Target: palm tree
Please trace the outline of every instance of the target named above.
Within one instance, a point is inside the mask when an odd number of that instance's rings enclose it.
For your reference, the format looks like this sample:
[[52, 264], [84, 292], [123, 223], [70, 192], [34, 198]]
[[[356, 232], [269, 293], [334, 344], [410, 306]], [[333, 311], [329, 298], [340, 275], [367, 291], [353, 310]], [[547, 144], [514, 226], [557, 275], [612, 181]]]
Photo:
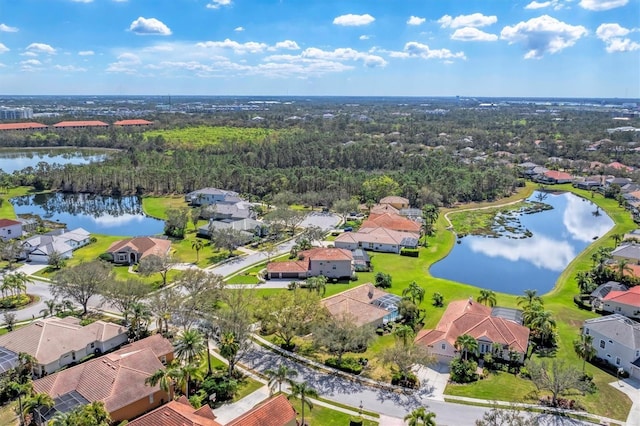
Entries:
[[282, 383], [287, 382], [291, 386], [293, 386], [292, 378], [298, 375], [297, 371], [284, 365], [285, 364], [280, 364], [276, 370], [271, 369], [265, 370], [265, 374], [270, 378], [268, 384], [272, 393], [275, 392], [276, 384], [278, 385], [278, 392], [282, 392]]
[[190, 364], [201, 357], [205, 350], [206, 349], [203, 336], [197, 329], [190, 329], [182, 332], [181, 334], [177, 339], [175, 347], [175, 353], [177, 357], [184, 362]]
[[43, 420], [41, 410], [44, 408], [48, 409], [54, 406], [55, 404], [51, 396], [45, 393], [38, 393], [27, 399], [24, 403], [23, 409], [24, 415], [31, 415], [34, 420], [36, 424], [43, 424]]
[[405, 349], [415, 336], [415, 332], [413, 328], [409, 325], [399, 325], [394, 328], [393, 333], [396, 338], [402, 342], [403, 346]]
[[71, 423], [72, 411], [65, 412], [59, 411], [48, 421], [50, 422], [46, 423], [50, 426], [72, 426]]
[[31, 394], [33, 389], [32, 386], [33, 383], [30, 380], [23, 384], [15, 381], [10, 381], [12, 382], [7, 383], [7, 390], [10, 391], [11, 398], [17, 397], [19, 406], [20, 423], [22, 426], [25, 422], [23, 407], [23, 402], [22, 397], [26, 396]]
[[315, 277], [311, 277], [307, 279], [307, 283], [309, 291], [316, 290], [317, 293], [323, 297], [326, 292], [327, 277], [320, 275]]
[[45, 300], [44, 303], [48, 312], [48, 315], [54, 315], [54, 314], [56, 310], [57, 301], [54, 299], [48, 299], [50, 300]]
[[177, 365], [174, 361], [164, 368], [159, 369], [145, 380], [145, 384], [152, 386], [159, 385], [160, 389], [169, 394], [169, 399], [172, 400], [174, 399], [175, 389], [178, 377], [176, 373], [176, 369]]
[[13, 274], [15, 278], [14, 278], [16, 283], [15, 285], [18, 292], [19, 294], [22, 290], [26, 295], [26, 293], [27, 284], [29, 284], [33, 282], [31, 278], [26, 274], [23, 272], [17, 272]]
[[232, 376], [235, 368], [235, 361], [237, 353], [240, 349], [240, 345], [236, 338], [235, 334], [232, 332], [225, 332], [220, 336], [219, 343], [219, 347], [220, 353], [223, 357], [229, 361], [229, 368], [228, 373], [230, 377]]
[[199, 261], [199, 251], [204, 248], [204, 243], [201, 239], [197, 238], [196, 238], [192, 244], [191, 246], [196, 252], [196, 263], [200, 262]]
[[554, 320], [550, 311], [538, 310], [535, 314], [531, 320], [528, 326], [532, 329], [533, 334], [539, 336], [543, 345], [552, 337], [556, 327], [556, 321]]
[[593, 338], [591, 335], [581, 334], [579, 338], [574, 341], [574, 350], [583, 361], [582, 370], [584, 375], [586, 361], [592, 359], [596, 354], [596, 349], [592, 346]]
[[463, 334], [457, 338], [454, 345], [457, 350], [463, 353], [464, 360], [466, 361], [469, 352], [475, 353], [478, 348], [478, 344], [476, 339], [471, 336], [467, 334]]
[[[438, 207], [431, 204], [423, 205], [422, 212], [423, 225], [422, 230], [425, 235], [431, 235], [433, 232], [433, 225], [436, 221], [439, 215], [439, 211]], [[426, 239], [425, 242], [426, 245]]]
[[597, 251], [592, 254], [591, 258], [594, 264], [594, 266], [598, 271], [602, 271], [608, 262], [611, 258], [611, 249], [604, 247], [600, 247]]
[[311, 411], [313, 407], [313, 403], [308, 398], [318, 398], [318, 392], [313, 388], [306, 382], [295, 383], [294, 381], [291, 386], [291, 392], [287, 399], [294, 398], [299, 398], [301, 401], [301, 425], [305, 424], [304, 418], [305, 410], [305, 405], [307, 405]]
[[480, 294], [477, 298], [477, 302], [480, 303], [484, 304], [490, 307], [494, 307], [497, 303], [495, 291], [483, 289], [481, 291], [480, 289]]
[[175, 378], [177, 377], [181, 387], [184, 385], [185, 389], [185, 394], [189, 399], [190, 395], [190, 382], [195, 379], [199, 380], [201, 379], [201, 375], [199, 367], [195, 363], [191, 363], [175, 368], [173, 373]]
[[611, 239], [615, 240], [614, 241], [614, 245], [617, 246], [623, 240], [624, 236], [625, 235], [621, 234], [618, 233], [616, 234], [611, 235]]
[[402, 297], [408, 297], [414, 304], [419, 305], [423, 301], [425, 294], [425, 290], [421, 287], [414, 281], [409, 284], [409, 286], [402, 291]]
[[125, 318], [131, 315], [131, 328], [134, 334], [134, 340], [138, 340], [141, 338], [142, 330], [148, 328], [148, 323], [151, 317], [151, 313], [147, 305], [141, 302], [132, 303], [130, 308], [125, 314]]
[[111, 420], [109, 413], [106, 410], [104, 403], [99, 401], [95, 401], [88, 404], [83, 408], [82, 412], [88, 417], [92, 420], [92, 424], [102, 425], [106, 425], [110, 424]]
[[589, 294], [594, 290], [596, 285], [592, 276], [589, 272], [585, 271], [581, 271], [576, 274], [576, 282], [579, 288], [580, 294]]
[[426, 410], [427, 407], [420, 407], [415, 409], [410, 413], [403, 418], [407, 422], [407, 426], [436, 426], [435, 420], [436, 414], [432, 412]]
[[621, 258], [623, 259], [619, 259], [616, 263], [616, 269], [618, 276], [619, 281], [624, 279], [625, 272], [630, 272], [633, 270], [632, 269], [629, 265], [629, 260], [627, 259]]
[[531, 306], [535, 301], [541, 305], [543, 304], [542, 298], [537, 295], [537, 290], [526, 289], [528, 290], [524, 290], [524, 296], [517, 296], [517, 302], [518, 306], [524, 306], [525, 308]]

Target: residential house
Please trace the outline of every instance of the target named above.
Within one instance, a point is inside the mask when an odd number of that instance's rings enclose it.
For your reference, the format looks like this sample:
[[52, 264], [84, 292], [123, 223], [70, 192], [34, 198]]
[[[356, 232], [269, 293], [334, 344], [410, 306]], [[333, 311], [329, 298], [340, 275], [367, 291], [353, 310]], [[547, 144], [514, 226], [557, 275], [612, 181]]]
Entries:
[[22, 233], [23, 231], [22, 227], [22, 223], [18, 221], [4, 218], [5, 219], [0, 219], [0, 238], [4, 241], [8, 241], [8, 240], [22, 237]]
[[91, 241], [90, 233], [82, 228], [77, 228], [70, 231], [55, 231], [45, 234], [35, 235], [27, 239], [22, 243], [23, 252], [22, 256], [33, 261], [47, 263], [52, 253], [56, 252], [64, 258], [71, 258], [74, 250], [89, 244]]
[[297, 426], [297, 422], [296, 417], [297, 413], [287, 398], [283, 393], [270, 398], [254, 407], [244, 414], [228, 423], [226, 426]]
[[353, 259], [354, 270], [357, 272], [366, 272], [370, 271], [371, 267], [370, 262], [370, 257], [366, 251], [362, 249], [357, 249], [352, 251]]
[[383, 214], [372, 213], [361, 225], [360, 229], [373, 228], [384, 228], [390, 230], [404, 232], [420, 233], [421, 227], [420, 223], [397, 214], [389, 213], [381, 213]]
[[185, 201], [190, 204], [196, 206], [205, 206], [213, 204], [234, 204], [242, 200], [237, 192], [215, 188], [204, 188], [188, 193], [185, 197]]
[[596, 352], [596, 357], [606, 361], [610, 364], [622, 369], [630, 374], [630, 376], [636, 379], [640, 379], [640, 324], [620, 314], [615, 314], [587, 320], [583, 323], [582, 334], [592, 336], [592, 345]]
[[623, 241], [630, 240], [637, 240], [637, 242], [640, 242], [640, 229], [635, 229], [623, 235]]
[[383, 198], [379, 202], [379, 204], [384, 205], [390, 205], [398, 210], [408, 208], [410, 207], [408, 199], [403, 197], [397, 196], [388, 196]]
[[552, 170], [548, 170], [544, 172], [535, 176], [534, 179], [537, 182], [549, 184], [556, 184], [569, 183], [573, 182], [574, 178], [568, 173], [560, 171]]
[[[435, 329], [426, 329], [419, 332], [415, 340], [416, 344], [428, 347], [431, 353], [441, 362], [449, 363], [456, 355], [455, 341], [460, 335], [468, 334], [478, 341], [478, 355], [489, 353], [506, 360], [510, 359], [510, 352], [517, 352], [519, 362], [523, 362], [527, 352], [530, 330], [522, 325], [520, 311], [503, 308], [493, 308], [474, 302], [471, 297], [469, 300], [459, 300], [451, 302], [448, 306]], [[494, 344], [501, 345], [501, 351], [497, 355], [494, 351]]]
[[280, 262], [270, 262], [267, 266], [267, 277], [270, 279], [302, 279], [321, 275], [328, 278], [343, 279], [349, 279], [354, 275], [353, 256], [352, 252], [348, 250], [339, 248], [314, 248], [300, 252], [297, 260]]
[[601, 309], [603, 299], [612, 291], [625, 291], [629, 288], [625, 285], [615, 281], [607, 281], [609, 282], [599, 285], [590, 295], [590, 302], [592, 306], [596, 309]]
[[6, 373], [10, 371], [19, 366], [20, 366], [20, 362], [19, 355], [16, 353], [0, 346], [0, 377]]
[[613, 261], [626, 260], [631, 263], [636, 264], [640, 264], [640, 244], [633, 242], [624, 243], [615, 248], [611, 253]]
[[[368, 211], [369, 214], [384, 214], [388, 213], [395, 214], [399, 214], [399, 209], [397, 209], [391, 205], [389, 204], [374, 204]], [[368, 210], [365, 204], [364, 206], [364, 210]]]
[[640, 286], [636, 286], [628, 289], [619, 291], [613, 290], [608, 293], [602, 300], [602, 310], [606, 312], [614, 313], [623, 315], [629, 318], [640, 319]]
[[201, 211], [201, 217], [213, 220], [232, 220], [255, 219], [257, 216], [252, 204], [241, 200], [234, 203], [218, 203], [205, 206]]
[[542, 167], [537, 164], [532, 162], [523, 162], [525, 163], [518, 164], [517, 168], [521, 176], [526, 177], [532, 177], [540, 173], [534, 170], [535, 169], [540, 167]]
[[194, 408], [185, 396], [181, 396], [180, 398], [158, 408], [138, 418], [127, 423], [128, 426], [223, 426], [215, 420], [216, 418], [211, 409], [208, 405], [204, 405], [198, 409]]
[[613, 185], [617, 185], [621, 187], [622, 187], [632, 182], [633, 181], [629, 178], [615, 177], [610, 177], [605, 180], [605, 186], [609, 187]]
[[618, 171], [632, 172], [634, 170], [633, 167], [627, 166], [619, 162], [615, 161], [608, 164], [607, 163], [607, 167], [611, 168]]
[[112, 257], [115, 264], [127, 264], [131, 265], [137, 263], [142, 259], [150, 255], [154, 255], [162, 257], [168, 255], [171, 247], [170, 240], [151, 237], [138, 237], [117, 241], [111, 244], [107, 251]]
[[356, 232], [346, 232], [341, 234], [335, 239], [334, 244], [336, 248], [343, 248], [349, 250], [354, 250], [361, 249], [380, 252], [396, 253], [400, 253], [402, 248], [416, 248], [418, 245], [419, 237], [419, 233], [396, 231], [379, 227], [377, 228], [361, 228]]
[[246, 237], [246, 242], [251, 241], [256, 236], [261, 237], [266, 234], [267, 228], [263, 222], [249, 218], [241, 219], [233, 220], [235, 219], [210, 220], [208, 224], [199, 227], [196, 235], [209, 238], [212, 229], [221, 230], [231, 229], [242, 232]]
[[385, 292], [377, 288], [372, 283], [367, 283], [326, 298], [321, 301], [323, 305], [333, 317], [342, 317], [347, 316], [352, 318], [357, 326], [371, 325], [377, 327], [394, 320], [398, 319], [398, 310], [397, 305], [401, 298], [399, 296]]
[[38, 377], [53, 373], [62, 368], [78, 362], [89, 355], [104, 353], [112, 350], [127, 342], [127, 329], [117, 324], [101, 321], [97, 321], [83, 327], [77, 318], [67, 317], [63, 319], [53, 317], [45, 319], [38, 320], [4, 335], [0, 336], [0, 347], [15, 353], [26, 353], [34, 357], [36, 361], [33, 367], [33, 374]]
[[119, 350], [45, 377], [33, 382], [33, 388], [36, 393], [47, 393], [54, 401], [54, 406], [50, 409], [41, 411], [42, 418], [48, 420], [58, 412], [68, 412], [78, 406], [94, 402], [103, 402], [106, 410], [114, 423], [135, 418], [162, 405], [169, 400], [169, 395], [158, 386], [146, 385], [146, 379], [164, 367], [155, 350], [164, 347], [172, 347], [171, 343], [159, 335], [153, 335], [165, 340], [164, 344], [145, 342], [148, 338], [123, 347]]

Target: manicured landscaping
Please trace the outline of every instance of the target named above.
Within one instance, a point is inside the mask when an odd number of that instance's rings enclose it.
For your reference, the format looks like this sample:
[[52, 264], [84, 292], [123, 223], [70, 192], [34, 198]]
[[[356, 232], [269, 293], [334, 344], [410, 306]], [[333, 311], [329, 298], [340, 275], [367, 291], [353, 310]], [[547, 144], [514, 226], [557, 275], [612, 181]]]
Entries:
[[[311, 426], [343, 426], [349, 424], [350, 415], [345, 413], [315, 404], [313, 409], [310, 410], [308, 406], [305, 406], [305, 421]], [[301, 401], [296, 398], [291, 398], [290, 401], [297, 412], [301, 414]], [[373, 426], [378, 424], [377, 422], [366, 420], [363, 423], [364, 426]], [[300, 420], [300, 415], [298, 415], [298, 419]], [[352, 410], [357, 411], [357, 409], [353, 409]]]
[[[166, 196], [164, 197], [146, 197], [142, 198], [142, 207], [145, 214], [152, 217], [162, 220], [167, 220], [166, 210], [170, 208], [183, 208], [188, 206], [183, 196]], [[190, 222], [188, 226], [191, 226]]]
[[0, 218], [4, 218], [15, 219], [16, 217], [15, 211], [13, 205], [8, 201], [12, 198], [29, 194], [36, 192], [31, 187], [19, 186], [21, 187], [10, 188], [1, 192], [0, 193]]
[[13, 295], [0, 298], [0, 309], [20, 309], [30, 304], [38, 301], [40, 297], [36, 296], [27, 294], [21, 294], [17, 295]]

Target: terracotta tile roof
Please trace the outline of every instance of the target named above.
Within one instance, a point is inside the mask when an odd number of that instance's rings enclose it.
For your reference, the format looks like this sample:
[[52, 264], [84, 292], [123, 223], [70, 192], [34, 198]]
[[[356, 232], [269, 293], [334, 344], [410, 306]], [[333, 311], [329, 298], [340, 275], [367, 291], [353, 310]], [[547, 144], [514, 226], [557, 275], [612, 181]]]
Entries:
[[365, 243], [372, 243], [398, 245], [410, 245], [407, 239], [415, 239], [416, 244], [419, 237], [418, 233], [397, 231], [384, 228], [374, 227], [376, 228], [361, 228], [356, 232], [345, 232], [336, 237], [335, 242], [356, 243], [362, 242]]
[[397, 214], [391, 213], [373, 213], [362, 223], [361, 228], [383, 228], [398, 231], [411, 232], [415, 232], [419, 233], [421, 228], [420, 224]]
[[62, 128], [85, 127], [108, 127], [108, 124], [101, 121], [94, 120], [90, 121], [65, 121], [54, 124], [53, 127], [58, 128]]
[[136, 252], [140, 254], [140, 259], [152, 254], [160, 256], [164, 255], [169, 251], [171, 244], [170, 240], [150, 237], [137, 237], [135, 238], [127, 239], [114, 242], [107, 250], [108, 253], [114, 253], [128, 249]]
[[367, 283], [326, 298], [322, 300], [322, 303], [327, 309], [332, 316], [342, 316], [347, 315], [352, 316], [356, 325], [361, 326], [383, 319], [390, 312], [371, 303], [388, 294], [369, 283]]
[[205, 405], [199, 409], [194, 409], [185, 396], [181, 396], [178, 400], [172, 401], [167, 404], [152, 411], [132, 421], [128, 422], [128, 426], [222, 426], [215, 421], [215, 417], [209, 407]]
[[626, 291], [619, 291], [613, 290], [608, 293], [603, 299], [605, 301], [612, 301], [623, 304], [636, 307], [640, 307], [640, 286], [635, 286]]
[[383, 198], [378, 202], [381, 204], [404, 204], [408, 205], [410, 201], [406, 198], [398, 196], [388, 196]]
[[0, 124], [0, 130], [18, 130], [39, 129], [45, 129], [48, 127], [44, 124], [33, 122], [26, 123], [10, 123]]
[[138, 126], [151, 125], [154, 123], [153, 122], [141, 119], [127, 119], [129, 120], [124, 120], [116, 121], [113, 125], [120, 126]]
[[0, 228], [11, 226], [20, 225], [23, 223], [14, 220], [8, 219], [4, 218], [6, 219], [0, 219]]
[[416, 343], [429, 346], [444, 339], [452, 346], [459, 335], [468, 334], [476, 339], [485, 338], [493, 342], [507, 345], [520, 352], [526, 352], [528, 345], [528, 340], [530, 332], [528, 328], [503, 318], [491, 316], [492, 309], [479, 303], [466, 300], [458, 300], [450, 303], [438, 324], [434, 330], [423, 330], [416, 336]]
[[267, 272], [272, 273], [300, 273], [305, 272], [309, 270], [309, 263], [308, 259], [304, 260], [291, 261], [275, 262], [271, 262], [267, 264]]
[[55, 317], [36, 321], [26, 326], [17, 329], [0, 337], [0, 345], [16, 353], [24, 352], [36, 358], [40, 364], [46, 365], [58, 360], [61, 356], [70, 352], [83, 350], [90, 344], [97, 341], [106, 341], [116, 336], [127, 332], [126, 328], [116, 324], [102, 321], [97, 321], [86, 326], [81, 326], [79, 320], [70, 317], [63, 319]]
[[145, 384], [145, 380], [158, 370], [164, 368], [154, 352], [149, 348], [130, 351], [122, 349], [56, 373], [33, 382], [34, 391], [38, 393], [46, 393], [55, 398], [75, 391], [90, 402], [101, 401], [105, 404], [106, 411], [111, 413], [160, 391], [159, 385], [149, 386]]
[[632, 167], [628, 166], [616, 161], [609, 163], [607, 166], [617, 170], [621, 170], [632, 171], [633, 169]]
[[369, 213], [372, 214], [382, 214], [386, 213], [399, 214], [399, 210], [389, 204], [377, 204], [373, 206], [372, 207]]
[[171, 342], [160, 334], [155, 334], [146, 338], [123, 346], [119, 351], [133, 352], [133, 351], [145, 349], [151, 349], [157, 358], [173, 353], [173, 346]]
[[298, 254], [304, 258], [313, 261], [326, 261], [353, 260], [353, 256], [350, 250], [343, 249], [337, 248], [315, 248], [303, 251]]
[[296, 424], [296, 412], [284, 394], [280, 394], [271, 398], [255, 407], [243, 415], [227, 424], [227, 426], [283, 426], [291, 424]]
[[568, 173], [554, 170], [549, 170], [545, 172], [544, 173], [545, 176], [551, 179], [560, 180], [569, 180], [574, 178]]

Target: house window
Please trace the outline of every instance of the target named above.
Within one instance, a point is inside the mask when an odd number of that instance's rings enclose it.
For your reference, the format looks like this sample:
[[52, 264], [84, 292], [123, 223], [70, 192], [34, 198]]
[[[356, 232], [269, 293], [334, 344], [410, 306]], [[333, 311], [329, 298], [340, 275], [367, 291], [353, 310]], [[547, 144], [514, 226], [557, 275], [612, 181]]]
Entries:
[[164, 355], [162, 356], [161, 357], [161, 361], [163, 365], [166, 365], [167, 361], [166, 356]]
[[336, 270], [337, 269], [335, 265], [331, 268], [334, 270]]
[[617, 312], [621, 311], [621, 307], [616, 307], [616, 311], [619, 311]]
[[150, 394], [149, 397], [149, 404], [153, 404], [154, 402], [154, 398], [153, 394]]
[[91, 343], [90, 345], [91, 349], [94, 349], [95, 347], [95, 343]]
[[11, 234], [11, 230], [9, 228], [7, 231], [8, 236], [9, 235]]
[[621, 360], [620, 357], [616, 357], [616, 365], [620, 366], [619, 365], [621, 364]]
[[74, 350], [72, 353], [72, 359], [75, 360], [76, 360], [76, 354]]
[[445, 345], [443, 342], [441, 345], [441, 349], [444, 350], [446, 349]]
[[603, 348], [604, 350], [605, 346], [605, 342], [604, 340], [600, 340], [600, 348]]

